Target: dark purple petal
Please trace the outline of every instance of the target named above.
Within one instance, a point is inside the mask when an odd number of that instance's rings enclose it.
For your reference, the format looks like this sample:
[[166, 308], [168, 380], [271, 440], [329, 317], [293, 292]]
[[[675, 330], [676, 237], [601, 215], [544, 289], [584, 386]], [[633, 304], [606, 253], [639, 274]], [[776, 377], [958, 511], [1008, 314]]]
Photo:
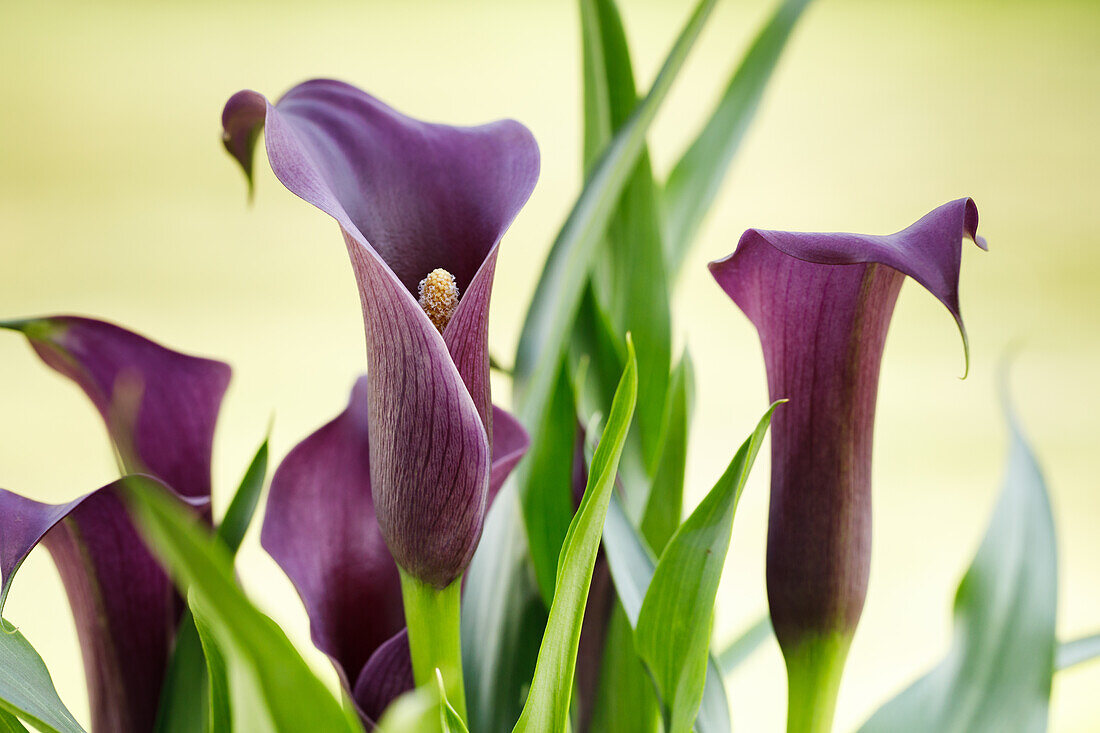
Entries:
[[[377, 679], [378, 668], [369, 676], [364, 668], [374, 663], [384, 645], [405, 627], [399, 577], [396, 565], [382, 537], [374, 511], [371, 488], [368, 378], [361, 376], [353, 389], [347, 407], [340, 415], [305, 439], [287, 455], [273, 477], [261, 537], [262, 545], [286, 573], [299, 592], [309, 616], [313, 641], [334, 663], [346, 687], [360, 700], [360, 693], [388, 703], [388, 689], [373, 693], [364, 689], [364, 679]], [[497, 488], [528, 447], [527, 434], [511, 415], [495, 407], [497, 435], [492, 473]], [[376, 720], [370, 704], [360, 701], [364, 712]]]
[[[51, 553], [65, 587], [74, 616], [83, 657], [94, 731], [145, 732], [153, 728], [163, 679], [181, 608], [171, 583], [134, 528], [118, 493], [121, 482], [116, 482], [63, 505], [45, 505], [0, 489], [0, 573], [3, 577], [0, 609], [16, 569], [40, 540]], [[194, 505], [206, 504], [204, 500], [191, 500]]]
[[231, 375], [228, 364], [186, 355], [163, 347], [134, 333], [102, 321], [70, 316], [56, 316], [0, 325], [22, 331], [45, 363], [78, 384], [102, 415], [127, 472], [144, 472], [156, 476], [184, 497], [209, 497], [213, 436], [220, 405]]
[[404, 629], [377, 649], [363, 669], [354, 687], [353, 698], [363, 714], [372, 722], [378, 721], [389, 704], [400, 695], [414, 689], [414, 679], [407, 633]]
[[865, 597], [870, 558], [871, 521], [870, 486], [872, 437], [879, 370], [890, 317], [905, 274], [912, 276], [946, 305], [962, 330], [958, 298], [959, 265], [964, 237], [985, 245], [976, 235], [977, 211], [971, 199], [960, 199], [938, 208], [907, 229], [890, 236], [795, 233], [749, 230], [743, 235], [734, 254], [709, 266], [717, 281], [755, 325], [761, 338], [771, 399], [789, 398], [790, 404], [775, 414], [772, 424], [772, 480], [767, 569], [769, 602], [776, 635], [787, 653], [809, 635], [850, 634], [858, 621]]
[[492, 409], [493, 419], [492, 464], [489, 483], [489, 503], [491, 504], [497, 493], [511, 472], [529, 448], [530, 442], [529, 435], [517, 419], [507, 412], [495, 406]]
[[273, 476], [261, 536], [261, 544], [293, 582], [307, 610], [314, 644], [333, 660], [349, 691], [373, 652], [405, 626], [398, 570], [384, 542], [376, 520], [371, 496], [367, 391], [366, 377], [358, 379], [346, 410], [304, 440], [288, 454]]
[[[266, 148], [273, 171], [288, 189], [333, 217], [340, 224], [359, 285], [367, 339], [372, 484], [379, 523], [396, 560], [409, 574], [438, 587], [450, 584], [466, 567], [479, 537], [484, 516], [493, 430], [488, 374], [487, 316], [498, 241], [532, 191], [538, 172], [538, 149], [526, 128], [509, 120], [466, 129], [426, 123], [403, 116], [361, 91], [340, 82], [317, 80], [297, 86], [273, 106], [255, 92], [241, 92], [229, 100], [223, 115], [227, 147], [250, 172], [249, 142], [266, 125]], [[421, 278], [440, 267], [454, 275], [462, 297], [442, 339], [413, 297]]]

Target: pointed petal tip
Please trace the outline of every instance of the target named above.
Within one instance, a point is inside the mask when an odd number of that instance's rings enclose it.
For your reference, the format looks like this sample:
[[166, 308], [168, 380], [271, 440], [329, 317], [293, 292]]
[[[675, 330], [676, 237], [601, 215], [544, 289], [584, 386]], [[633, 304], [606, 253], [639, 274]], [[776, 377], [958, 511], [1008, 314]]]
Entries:
[[255, 146], [266, 120], [268, 104], [264, 96], [252, 90], [242, 90], [230, 97], [222, 112], [222, 141], [227, 151], [240, 165], [245, 175], [248, 187], [248, 201], [252, 202], [254, 194], [254, 172], [253, 167]]

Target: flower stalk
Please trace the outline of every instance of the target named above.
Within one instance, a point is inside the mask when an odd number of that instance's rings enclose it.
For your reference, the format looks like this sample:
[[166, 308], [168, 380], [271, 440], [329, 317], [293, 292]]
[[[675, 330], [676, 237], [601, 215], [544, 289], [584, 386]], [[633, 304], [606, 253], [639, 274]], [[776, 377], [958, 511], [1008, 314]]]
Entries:
[[420, 686], [434, 683], [437, 668], [442, 676], [448, 701], [465, 722], [467, 717], [463, 676], [460, 631], [461, 577], [441, 590], [421, 581], [401, 569], [401, 585], [415, 685]]

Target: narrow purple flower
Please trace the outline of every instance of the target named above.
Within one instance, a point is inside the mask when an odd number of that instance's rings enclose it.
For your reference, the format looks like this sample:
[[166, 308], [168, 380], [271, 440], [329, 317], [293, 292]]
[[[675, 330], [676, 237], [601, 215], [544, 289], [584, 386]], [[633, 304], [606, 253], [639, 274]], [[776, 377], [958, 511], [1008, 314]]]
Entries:
[[[376, 517], [371, 491], [369, 401], [369, 379], [359, 378], [345, 411], [301, 442], [288, 455], [273, 477], [260, 541], [296, 586], [310, 619], [311, 633], [315, 645], [329, 656], [367, 724], [374, 724], [393, 697], [413, 687], [413, 680], [398, 569], [384, 541]], [[494, 495], [528, 446], [527, 434], [516, 420], [505, 412], [494, 407], [494, 455], [491, 472], [490, 495]]]
[[959, 308], [958, 285], [963, 240], [968, 237], [984, 249], [986, 243], [976, 235], [978, 213], [972, 199], [959, 199], [937, 208], [906, 229], [888, 236], [780, 232], [750, 229], [744, 233], [734, 254], [709, 265], [714, 278], [757, 328], [762, 345], [771, 399], [789, 398], [789, 406], [775, 414], [772, 425], [772, 481], [767, 560], [767, 586], [772, 621], [789, 666], [798, 655], [813, 655], [812, 646], [831, 638], [839, 647], [840, 666], [863, 607], [868, 578], [871, 534], [871, 449], [878, 378], [886, 333], [901, 284], [908, 274], [947, 306], [967, 343]]
[[[0, 489], [0, 609], [19, 565], [39, 542], [44, 543], [56, 563], [74, 614], [87, 677], [93, 730], [127, 733], [153, 729], [163, 678], [182, 607], [170, 581], [135, 530], [119, 496], [118, 481], [66, 504], [46, 505]], [[63, 316], [0, 324], [23, 332], [38, 355], [51, 367], [74, 381], [86, 393], [101, 414], [126, 472], [143, 472], [155, 476], [204, 514], [209, 512], [211, 450], [216, 417], [231, 374], [227, 364], [177, 353], [111, 324], [83, 318]]]
[[360, 90], [336, 81], [314, 80], [291, 89], [274, 106], [257, 92], [241, 91], [228, 100], [222, 118], [227, 150], [240, 162], [250, 180], [254, 142], [265, 125], [266, 150], [273, 172], [288, 189], [334, 218], [340, 226], [358, 284], [364, 315], [368, 363], [368, 420], [371, 427], [370, 464], [374, 506], [383, 537], [401, 568], [421, 582], [440, 589], [450, 585], [466, 568], [482, 531], [491, 469], [492, 414], [487, 343], [488, 308], [499, 240], [531, 193], [539, 172], [538, 148], [528, 130], [512, 120], [465, 128], [425, 123], [400, 114]]

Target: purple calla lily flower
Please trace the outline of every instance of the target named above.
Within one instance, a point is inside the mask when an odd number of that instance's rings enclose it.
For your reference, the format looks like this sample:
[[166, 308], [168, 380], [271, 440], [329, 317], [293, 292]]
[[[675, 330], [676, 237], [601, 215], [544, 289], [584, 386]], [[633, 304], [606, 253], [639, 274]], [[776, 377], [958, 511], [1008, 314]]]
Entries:
[[[39, 542], [44, 543], [58, 568], [72, 608], [83, 656], [94, 731], [145, 732], [153, 729], [163, 679], [182, 607], [171, 583], [134, 528], [119, 495], [118, 481], [71, 502], [49, 506], [0, 489], [0, 610], [18, 566]], [[177, 353], [111, 324], [79, 317], [56, 317], [1, 324], [24, 333], [40, 358], [82, 388], [101, 414], [126, 472], [142, 472], [154, 475], [203, 514], [209, 513], [211, 451], [215, 421], [231, 374], [227, 364]]]
[[[365, 376], [357, 381], [345, 411], [304, 440], [290, 452], [273, 477], [260, 543], [293, 581], [306, 608], [315, 645], [329, 656], [368, 726], [376, 722], [387, 705], [399, 694], [414, 687], [398, 569], [382, 537], [372, 498], [370, 461], [369, 382]], [[505, 412], [494, 407], [494, 452], [489, 495], [493, 496], [526, 450], [529, 438], [517, 421]]]
[[314, 80], [291, 89], [274, 105], [257, 92], [241, 91], [228, 100], [222, 118], [226, 146], [251, 179], [253, 145], [265, 126], [266, 151], [274, 173], [288, 189], [334, 218], [340, 226], [351, 259], [363, 306], [369, 371], [367, 380], [371, 483], [377, 520], [390, 551], [406, 573], [439, 590], [448, 586], [465, 570], [481, 535], [490, 478], [493, 432], [487, 342], [488, 309], [499, 240], [533, 190], [539, 168], [538, 149], [529, 131], [514, 120], [464, 128], [425, 123], [400, 114], [360, 90], [336, 81]]
[[972, 199], [959, 199], [937, 208], [906, 229], [888, 236], [775, 232], [751, 229], [744, 233], [734, 254], [709, 265], [714, 278], [759, 330], [771, 399], [789, 398], [789, 406], [775, 414], [772, 424], [772, 481], [767, 560], [767, 585], [772, 622], [790, 668], [792, 659], [823, 639], [840, 639], [840, 666], [864, 604], [869, 570], [871, 530], [871, 449], [878, 378], [885, 337], [904, 276], [912, 277], [948, 307], [967, 343], [959, 308], [958, 285], [963, 240], [968, 237], [984, 249], [985, 243], [976, 233], [978, 214]]

